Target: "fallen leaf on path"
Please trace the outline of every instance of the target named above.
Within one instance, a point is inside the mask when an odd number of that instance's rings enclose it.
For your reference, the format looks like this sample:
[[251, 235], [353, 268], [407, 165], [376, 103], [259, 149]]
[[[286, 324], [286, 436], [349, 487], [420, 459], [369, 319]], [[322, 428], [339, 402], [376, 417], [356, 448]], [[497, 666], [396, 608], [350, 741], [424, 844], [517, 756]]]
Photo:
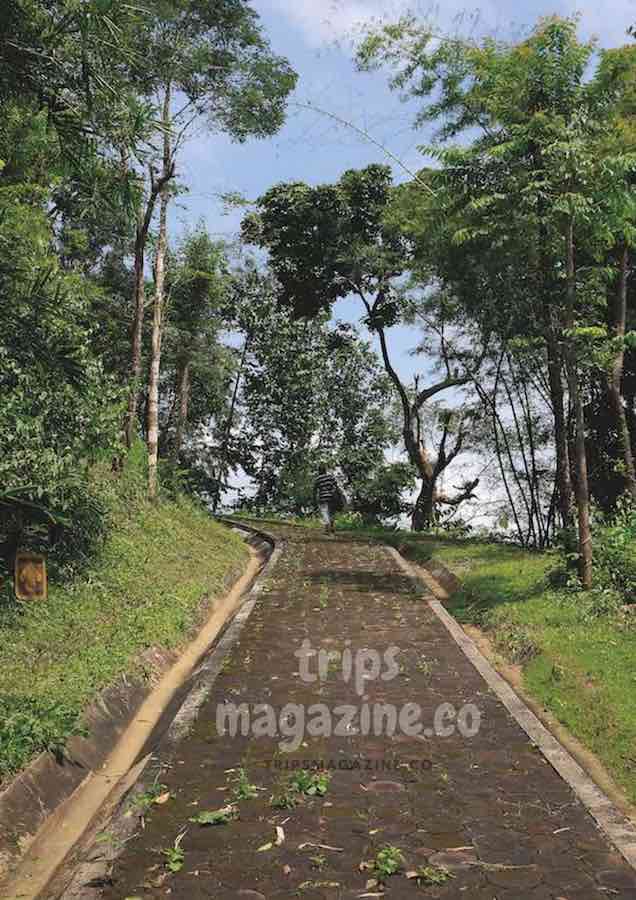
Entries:
[[162, 805], [166, 803], [171, 797], [171, 792], [167, 791], [157, 796], [153, 801], [155, 805]]
[[280, 826], [276, 826], [276, 837], [275, 842], [276, 846], [280, 846], [285, 840], [285, 834], [284, 829]]
[[326, 845], [311, 842], [307, 842], [298, 846], [298, 850], [302, 850], [308, 847], [316, 848], [336, 852], [344, 852], [342, 848], [334, 847]]
[[290, 875], [292, 870], [290, 866], [289, 865], [285, 865], [284, 867], [283, 865], [283, 872], [286, 876]]
[[377, 879], [369, 879], [366, 883], [365, 888], [366, 890], [370, 890], [378, 886], [378, 882]]
[[258, 848], [256, 852], [261, 852], [268, 851], [272, 849], [274, 845], [271, 841], [267, 843]]

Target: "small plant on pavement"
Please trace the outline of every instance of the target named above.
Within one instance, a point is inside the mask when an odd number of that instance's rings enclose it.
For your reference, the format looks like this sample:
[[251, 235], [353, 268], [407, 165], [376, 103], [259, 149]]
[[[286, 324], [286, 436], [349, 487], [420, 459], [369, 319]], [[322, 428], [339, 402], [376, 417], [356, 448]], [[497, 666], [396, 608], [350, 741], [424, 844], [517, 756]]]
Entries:
[[136, 795], [131, 799], [131, 804], [139, 809], [141, 813], [145, 813], [154, 805], [164, 803], [164, 798], [169, 800], [169, 793], [166, 785], [162, 784], [155, 784], [146, 791]]
[[233, 798], [238, 801], [249, 799], [253, 799], [257, 797], [258, 789], [256, 785], [250, 782], [245, 769], [242, 767], [237, 770], [237, 773], [234, 782], [234, 786], [232, 793]]
[[295, 792], [307, 796], [324, 796], [327, 792], [330, 781], [330, 775], [326, 772], [322, 772], [310, 773], [309, 771], [301, 769], [292, 776], [290, 780], [290, 785]]
[[404, 858], [401, 850], [395, 846], [387, 845], [377, 853], [374, 863], [374, 869], [380, 881], [384, 881], [388, 877], [398, 872], [404, 863]]
[[427, 676], [431, 674], [431, 665], [429, 661], [425, 657], [421, 657], [416, 666], [417, 670], [421, 673]]
[[278, 809], [293, 809], [305, 797], [324, 796], [327, 792], [331, 776], [326, 772], [320, 772], [312, 773], [306, 770], [299, 770], [288, 779], [279, 784], [278, 788], [270, 799], [271, 806]]
[[229, 805], [220, 809], [213, 811], [207, 811], [201, 812], [195, 816], [190, 818], [190, 822], [203, 826], [220, 825], [227, 824], [238, 817], [238, 808], [233, 805]]
[[413, 877], [419, 886], [432, 886], [444, 884], [445, 882], [454, 877], [448, 870], [442, 867], [432, 866], [425, 866], [419, 868], [412, 873], [407, 873], [407, 877]]
[[173, 873], [177, 873], [182, 870], [185, 859], [185, 855], [180, 845], [185, 833], [185, 831], [176, 838], [173, 846], [162, 850], [161, 852], [165, 859], [166, 868]]

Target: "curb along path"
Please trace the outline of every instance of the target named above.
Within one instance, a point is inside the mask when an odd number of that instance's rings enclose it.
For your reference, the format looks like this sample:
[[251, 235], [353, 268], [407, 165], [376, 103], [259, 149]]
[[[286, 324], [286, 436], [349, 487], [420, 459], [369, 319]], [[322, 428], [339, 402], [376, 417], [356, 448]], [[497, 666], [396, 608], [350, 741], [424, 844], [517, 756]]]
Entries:
[[[394, 559], [379, 546], [325, 537], [307, 529], [269, 528], [286, 546], [195, 722], [169, 767], [158, 774], [159, 805], [128, 801], [132, 813], [143, 812], [143, 822], [116, 861], [102, 898], [190, 898], [367, 897], [465, 897], [471, 900], [578, 900], [636, 897], [636, 875], [598, 829], [590, 815], [497, 698]], [[191, 819], [220, 809], [219, 824], [201, 825]], [[231, 704], [237, 712], [237, 734], [229, 734]], [[271, 734], [272, 721], [281, 733]]]

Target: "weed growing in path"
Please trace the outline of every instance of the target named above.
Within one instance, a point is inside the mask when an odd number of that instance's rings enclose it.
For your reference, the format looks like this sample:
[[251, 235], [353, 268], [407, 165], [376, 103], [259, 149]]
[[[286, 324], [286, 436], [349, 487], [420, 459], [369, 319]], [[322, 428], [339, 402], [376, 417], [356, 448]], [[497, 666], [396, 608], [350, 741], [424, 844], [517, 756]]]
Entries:
[[255, 784], [250, 783], [245, 769], [241, 766], [237, 771], [234, 781], [234, 786], [232, 790], [232, 796], [234, 800], [238, 801], [257, 798], [258, 789]]
[[380, 881], [382, 881], [398, 872], [404, 864], [404, 858], [401, 850], [395, 846], [387, 845], [377, 853], [374, 863], [374, 870], [377, 874]]
[[131, 805], [139, 811], [142, 815], [150, 809], [153, 805], [164, 802], [170, 797], [166, 784], [155, 784], [146, 791], [133, 796], [131, 800]]
[[214, 811], [205, 811], [200, 813], [195, 816], [190, 818], [190, 822], [203, 826], [220, 825], [227, 824], [238, 817], [238, 808], [234, 805], [230, 805]]
[[432, 866], [425, 866], [419, 868], [412, 873], [407, 873], [408, 877], [414, 878], [420, 887], [441, 885], [445, 883], [449, 880], [454, 877], [448, 870], [442, 867]]
[[185, 831], [176, 838], [173, 846], [162, 850], [161, 853], [165, 858], [165, 863], [166, 867], [171, 873], [175, 874], [182, 870], [185, 860], [185, 855], [180, 845], [185, 833]]
[[272, 807], [280, 809], [292, 809], [305, 797], [323, 797], [327, 792], [331, 776], [325, 772], [312, 773], [306, 770], [299, 770], [288, 778], [282, 781], [270, 800]]

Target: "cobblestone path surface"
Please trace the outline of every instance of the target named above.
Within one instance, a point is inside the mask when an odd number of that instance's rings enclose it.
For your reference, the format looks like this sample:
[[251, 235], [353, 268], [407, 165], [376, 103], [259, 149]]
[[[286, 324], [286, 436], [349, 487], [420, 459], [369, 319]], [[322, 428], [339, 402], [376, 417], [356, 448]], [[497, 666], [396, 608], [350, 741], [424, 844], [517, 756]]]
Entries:
[[[308, 529], [272, 529], [284, 549], [191, 732], [168, 767], [157, 773], [161, 803], [132, 802], [131, 812], [145, 814], [135, 837], [127, 843], [102, 894], [108, 900], [140, 898], [253, 898], [468, 898], [472, 900], [578, 900], [636, 898], [636, 875], [598, 830], [592, 818], [503, 707], [387, 552], [379, 546], [322, 536]], [[217, 713], [229, 704], [247, 704], [248, 733], [232, 736], [217, 727]], [[304, 642], [333, 655], [319, 678], [317, 655], [307, 658], [309, 681], [297, 654]], [[219, 812], [220, 824], [201, 825], [191, 820], [200, 814]], [[264, 736], [274, 715], [279, 725], [286, 735]], [[386, 704], [399, 714], [394, 735], [391, 731]], [[406, 704], [419, 704], [422, 732], [416, 735], [415, 707]], [[372, 733], [376, 708], [381, 734]], [[380, 672], [370, 651], [380, 653]]]

